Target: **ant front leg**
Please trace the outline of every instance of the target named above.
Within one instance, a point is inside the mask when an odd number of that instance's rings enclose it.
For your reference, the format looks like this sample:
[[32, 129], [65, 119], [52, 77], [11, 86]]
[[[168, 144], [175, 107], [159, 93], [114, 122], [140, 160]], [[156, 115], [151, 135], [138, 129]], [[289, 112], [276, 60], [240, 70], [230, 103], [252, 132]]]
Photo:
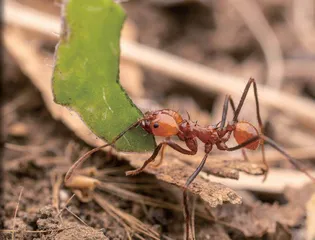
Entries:
[[[157, 168], [162, 164], [164, 157], [165, 149], [167, 145], [165, 144], [164, 144], [161, 149], [160, 152], [161, 152], [159, 161], [158, 162], [153, 164], [152, 162], [151, 165], [151, 166], [155, 168]], [[166, 140], [170, 140], [170, 137], [167, 137]]]
[[160, 158], [158, 162], [153, 164], [153, 162], [151, 165], [152, 167], [157, 168], [162, 164], [164, 157], [165, 149], [167, 145], [164, 144], [161, 149], [160, 152], [161, 150]]
[[156, 147], [153, 153], [149, 159], [147, 159], [141, 167], [135, 170], [125, 172], [127, 176], [134, 175], [136, 175], [142, 172], [148, 164], [154, 161], [159, 152], [165, 144], [169, 146], [175, 150], [181, 153], [188, 155], [195, 155], [197, 152], [197, 141], [194, 139], [189, 140], [191, 141], [186, 141], [186, 145], [188, 146], [190, 150], [185, 149], [180, 146], [171, 140], [170, 139], [166, 139]]

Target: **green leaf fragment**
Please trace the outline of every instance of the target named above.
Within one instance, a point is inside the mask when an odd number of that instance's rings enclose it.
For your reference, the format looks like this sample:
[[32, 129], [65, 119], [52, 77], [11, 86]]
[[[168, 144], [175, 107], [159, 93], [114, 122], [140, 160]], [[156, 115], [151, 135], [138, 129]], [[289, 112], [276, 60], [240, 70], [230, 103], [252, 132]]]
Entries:
[[[124, 130], [143, 116], [141, 112], [132, 102], [119, 83], [120, 33], [125, 17], [125, 13], [119, 5], [110, 0], [68, 0], [64, 7], [63, 26], [61, 38], [56, 51], [55, 66], [53, 76], [53, 87], [54, 99], [56, 103], [69, 107], [80, 115], [82, 119], [95, 134], [108, 142]], [[115, 145], [116, 149], [122, 151], [130, 151], [139, 152], [152, 151], [156, 145], [153, 136], [146, 133], [141, 127], [137, 127], [124, 135]]]

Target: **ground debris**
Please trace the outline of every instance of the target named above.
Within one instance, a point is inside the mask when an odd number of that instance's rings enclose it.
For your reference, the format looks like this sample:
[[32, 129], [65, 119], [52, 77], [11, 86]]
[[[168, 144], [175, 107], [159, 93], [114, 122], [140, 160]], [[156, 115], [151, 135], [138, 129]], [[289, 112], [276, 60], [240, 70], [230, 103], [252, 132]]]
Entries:
[[[219, 177], [235, 179], [239, 179], [239, 172], [244, 172], [253, 175], [263, 175], [265, 172], [265, 166], [261, 163], [253, 163], [249, 161], [241, 160], [233, 160], [213, 159], [210, 154], [203, 170], [205, 172]], [[195, 168], [197, 167], [199, 162], [203, 156], [202, 152], [194, 156], [189, 156], [185, 155], [172, 151], [169, 155], [173, 156], [190, 165]]]
[[248, 162], [249, 161], [235, 160], [231, 161], [227, 160], [216, 160], [212, 161], [211, 159], [211, 166], [206, 166], [204, 170], [204, 171], [216, 176], [220, 177], [236, 179], [239, 179], [239, 172], [244, 172], [253, 175], [263, 175], [265, 172], [265, 168], [263, 164], [259, 164]]
[[197, 236], [197, 239], [214, 240], [229, 240], [231, 239], [227, 233], [222, 225], [218, 224], [214, 224], [201, 229]]
[[302, 223], [305, 216], [305, 211], [300, 207], [293, 204], [280, 205], [276, 204], [271, 204], [256, 202], [255, 204], [251, 205], [244, 204], [240, 206], [235, 206], [231, 204], [224, 205], [224, 207], [220, 206], [216, 208], [211, 210], [216, 219], [225, 223], [227, 227], [241, 232], [246, 237], [261, 237], [267, 234], [269, 236], [274, 236], [278, 235], [280, 230], [283, 231], [289, 227], [297, 227]]
[[304, 185], [304, 187], [300, 188], [287, 187], [284, 191], [285, 196], [288, 201], [289, 202], [293, 204], [297, 205], [303, 208], [305, 208], [305, 206], [315, 192], [315, 185], [311, 183]]
[[[241, 204], [241, 198], [236, 192], [229, 188], [223, 185], [218, 183], [210, 182], [199, 177], [197, 177], [194, 181], [189, 187], [189, 190], [193, 193], [198, 195], [207, 203], [212, 207], [215, 207], [224, 203], [229, 202], [233, 204]], [[147, 167], [146, 172], [153, 174], [159, 179], [166, 182], [173, 184], [181, 188], [184, 188], [185, 183], [188, 177], [192, 174], [195, 169], [185, 164], [177, 159], [171, 158], [167, 162], [163, 163], [159, 168]], [[146, 157], [141, 155], [130, 154], [128, 157], [132, 166], [135, 167], [139, 167], [143, 162]]]
[[110, 239], [108, 238], [104, 235], [102, 231], [97, 231], [94, 229], [93, 228], [77, 224], [73, 224], [72, 227], [70, 227], [62, 231], [57, 234], [56, 235], [54, 239], [57, 240], [75, 240], [79, 239], [94, 240], [106, 240]]

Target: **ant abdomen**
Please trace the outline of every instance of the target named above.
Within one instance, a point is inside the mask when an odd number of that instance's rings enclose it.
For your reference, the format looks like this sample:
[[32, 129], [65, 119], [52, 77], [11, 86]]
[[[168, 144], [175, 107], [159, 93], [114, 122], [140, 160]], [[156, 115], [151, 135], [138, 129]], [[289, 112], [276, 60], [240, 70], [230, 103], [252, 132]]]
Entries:
[[[246, 141], [258, 135], [259, 135], [259, 133], [257, 129], [250, 123], [245, 121], [241, 121], [237, 123], [236, 123], [234, 132], [233, 133], [235, 139], [238, 144], [241, 144]], [[258, 147], [260, 143], [260, 139], [257, 140], [245, 146], [245, 148], [253, 150], [256, 150]]]

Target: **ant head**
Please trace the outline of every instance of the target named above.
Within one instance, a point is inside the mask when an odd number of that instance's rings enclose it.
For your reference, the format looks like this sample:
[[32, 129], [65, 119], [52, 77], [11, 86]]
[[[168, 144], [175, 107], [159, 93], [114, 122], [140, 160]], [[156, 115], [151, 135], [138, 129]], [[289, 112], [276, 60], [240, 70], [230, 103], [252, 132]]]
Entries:
[[[235, 129], [233, 133], [235, 139], [238, 144], [240, 144], [246, 141], [255, 136], [259, 135], [259, 133], [258, 131], [251, 123], [243, 121], [242, 121], [235, 123]], [[260, 144], [260, 139], [257, 140], [245, 146], [245, 148], [253, 150], [257, 149]]]
[[146, 112], [144, 117], [143, 120], [141, 120], [140, 124], [143, 129], [149, 133], [154, 135], [156, 136], [169, 137], [177, 134], [179, 131], [178, 125], [173, 116], [170, 115], [164, 112], [158, 111], [154, 112]]

